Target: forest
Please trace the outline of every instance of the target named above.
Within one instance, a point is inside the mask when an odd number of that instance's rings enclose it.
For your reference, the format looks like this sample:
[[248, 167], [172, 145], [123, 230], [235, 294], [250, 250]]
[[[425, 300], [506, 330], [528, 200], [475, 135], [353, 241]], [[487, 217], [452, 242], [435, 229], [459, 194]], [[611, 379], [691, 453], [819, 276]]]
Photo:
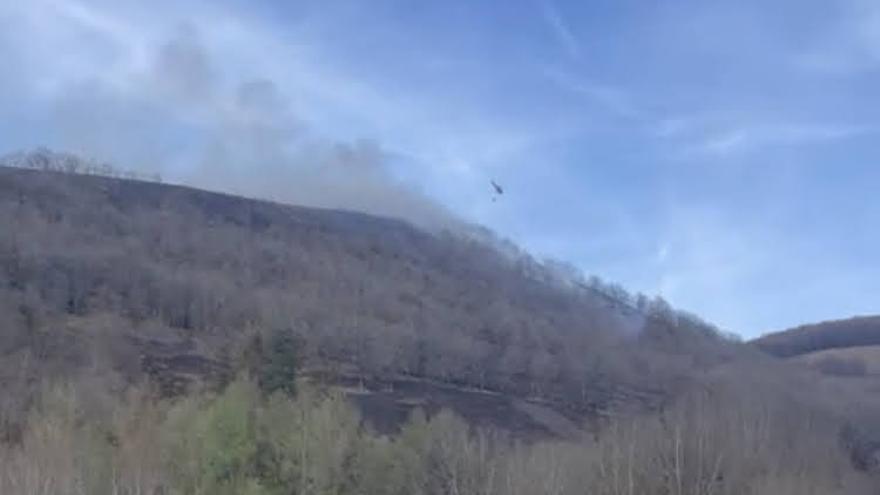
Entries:
[[746, 494], [876, 494], [876, 481], [854, 467], [842, 453], [834, 420], [812, 411], [799, 411], [766, 395], [746, 402], [696, 393], [682, 398], [678, 405], [658, 415], [609, 421], [595, 438], [525, 444], [493, 431], [475, 430], [449, 411], [428, 418], [416, 412], [395, 437], [380, 436], [363, 427], [357, 413], [340, 394], [303, 387], [292, 397], [281, 390], [267, 397], [253, 380], [241, 379], [230, 383], [221, 394], [194, 394], [171, 401], [156, 401], [145, 389], [132, 389], [120, 400], [85, 395], [68, 385], [43, 387], [18, 444], [0, 449], [0, 489], [4, 493], [43, 494], [492, 494], [695, 494]]
[[[301, 365], [313, 370], [354, 369], [366, 380], [406, 374], [467, 386], [545, 398], [579, 410], [604, 407], [614, 394], [632, 389], [661, 396], [695, 368], [706, 367], [747, 351], [695, 317], [677, 312], [662, 300], [630, 295], [620, 288], [581, 275], [559, 263], [541, 263], [483, 231], [427, 233], [400, 221], [347, 212], [290, 207], [156, 183], [8, 168], [0, 171], [0, 221], [10, 227], [0, 232], [0, 277], [10, 317], [3, 351], [9, 356], [35, 352], [41, 360], [60, 364], [88, 359], [87, 336], [115, 349], [103, 353], [112, 368], [138, 375], [128, 355], [142, 353], [150, 360], [156, 348], [174, 348], [200, 358], [204, 367], [218, 368], [275, 333], [285, 333], [298, 342]], [[70, 158], [49, 155], [49, 165]]]
[[[75, 163], [75, 157], [44, 152], [20, 157], [0, 169], [0, 380], [0, 493], [25, 494], [614, 494], [843, 494], [878, 493], [878, 404], [855, 391], [768, 355], [667, 304], [582, 275], [563, 263], [536, 260], [482, 228], [426, 232], [403, 221], [344, 211], [303, 208], [185, 188]], [[578, 434], [523, 438], [497, 425], [475, 425], [452, 410], [429, 410], [414, 405], [392, 432], [377, 430], [354, 398], [392, 387], [403, 378], [474, 393], [509, 398], [551, 409], [578, 426]]]

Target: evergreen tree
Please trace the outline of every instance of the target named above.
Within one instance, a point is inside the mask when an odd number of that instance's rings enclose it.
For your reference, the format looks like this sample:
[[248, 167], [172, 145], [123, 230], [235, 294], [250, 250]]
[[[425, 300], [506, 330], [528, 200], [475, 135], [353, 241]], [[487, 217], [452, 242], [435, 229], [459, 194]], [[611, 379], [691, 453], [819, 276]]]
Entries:
[[259, 375], [259, 386], [268, 396], [279, 391], [293, 397], [296, 392], [296, 380], [299, 344], [292, 332], [286, 331], [275, 331], [270, 337], [264, 348], [263, 359]]

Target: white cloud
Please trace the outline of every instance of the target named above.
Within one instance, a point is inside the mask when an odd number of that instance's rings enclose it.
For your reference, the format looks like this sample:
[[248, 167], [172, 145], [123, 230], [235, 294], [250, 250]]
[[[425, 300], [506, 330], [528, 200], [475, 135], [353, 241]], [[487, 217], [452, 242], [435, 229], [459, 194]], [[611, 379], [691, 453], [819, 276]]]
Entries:
[[564, 90], [584, 97], [600, 106], [605, 110], [618, 117], [638, 120], [647, 119], [646, 112], [637, 106], [628, 92], [620, 87], [595, 82], [582, 77], [577, 77], [564, 71], [556, 69], [545, 69], [544, 74], [552, 82]]
[[708, 137], [705, 141], [695, 147], [695, 151], [710, 154], [727, 154], [744, 148], [750, 145], [749, 131], [743, 129], [739, 129]]
[[670, 256], [671, 250], [671, 244], [668, 242], [663, 242], [658, 246], [655, 257], [657, 262], [662, 264], [667, 261]]
[[774, 125], [760, 125], [736, 127], [718, 132], [708, 132], [700, 136], [693, 136], [685, 148], [684, 156], [705, 155], [721, 156], [747, 152], [767, 146], [803, 146], [860, 137], [880, 132], [880, 127], [843, 124], [778, 124]]
[[666, 226], [661, 235], [662, 240], [656, 256], [660, 262], [652, 292], [660, 294], [674, 304], [704, 315], [711, 320], [733, 326], [735, 331], [749, 331], [749, 315], [738, 314], [743, 306], [743, 301], [739, 300], [743, 291], [766, 267], [768, 260], [772, 258], [773, 244], [757, 236], [759, 231], [740, 224], [712, 209], [704, 207], [677, 205], [670, 208], [666, 213]]
[[815, 42], [810, 46], [794, 55], [792, 59], [795, 67], [811, 72], [834, 76], [853, 76], [876, 70], [880, 67], [880, 4], [870, 0], [850, 0], [840, 4], [842, 12], [839, 18], [828, 21], [825, 29], [814, 36]]
[[680, 117], [668, 117], [660, 120], [655, 127], [654, 133], [657, 137], [664, 138], [671, 138], [680, 135], [688, 130], [690, 123], [688, 119]]
[[576, 37], [554, 4], [549, 0], [544, 0], [541, 5], [542, 15], [544, 20], [561, 46], [571, 58], [579, 59], [580, 53], [580, 44]]

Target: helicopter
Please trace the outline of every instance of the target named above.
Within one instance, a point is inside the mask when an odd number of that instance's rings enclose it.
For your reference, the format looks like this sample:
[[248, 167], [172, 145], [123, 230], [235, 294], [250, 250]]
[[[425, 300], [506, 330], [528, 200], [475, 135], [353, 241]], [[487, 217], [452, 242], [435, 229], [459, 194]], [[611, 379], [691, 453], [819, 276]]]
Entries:
[[497, 198], [503, 195], [504, 195], [504, 189], [494, 180], [490, 180], [490, 182], [495, 192], [495, 196], [493, 196], [492, 200], [494, 203], [497, 199]]

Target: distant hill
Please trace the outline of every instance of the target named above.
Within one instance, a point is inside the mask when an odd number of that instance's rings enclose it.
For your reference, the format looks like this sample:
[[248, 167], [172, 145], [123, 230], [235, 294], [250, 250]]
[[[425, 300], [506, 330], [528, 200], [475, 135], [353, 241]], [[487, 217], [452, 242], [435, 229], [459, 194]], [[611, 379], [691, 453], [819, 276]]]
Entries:
[[880, 316], [866, 316], [806, 325], [784, 331], [766, 335], [751, 342], [754, 346], [771, 355], [785, 359], [790, 362], [805, 365], [826, 375], [843, 378], [875, 377], [880, 376]]
[[826, 374], [844, 377], [875, 377], [880, 376], [880, 346], [862, 346], [858, 347], [839, 348], [822, 350], [793, 357], [788, 359], [794, 362], [805, 364]]
[[806, 325], [760, 337], [752, 342], [755, 346], [768, 353], [778, 357], [792, 357], [825, 350], [880, 345], [880, 316], [865, 316]]
[[[44, 377], [89, 374], [123, 383], [149, 379], [170, 395], [200, 383], [219, 383], [251, 368], [280, 335], [295, 341], [299, 373], [330, 383], [355, 382], [359, 389], [375, 392], [424, 380], [421, 394], [447, 398], [449, 388], [504, 394], [507, 405], [524, 399], [563, 412], [575, 420], [622, 407], [656, 408], [697, 371], [726, 361], [746, 348], [719, 336], [711, 326], [673, 310], [664, 301], [634, 297], [617, 287], [586, 279], [560, 265], [541, 263], [478, 228], [470, 232], [426, 232], [402, 221], [352, 212], [289, 206], [159, 183], [78, 162], [75, 156], [42, 152], [17, 155], [12, 167], [0, 167], [0, 306], [5, 315], [0, 351], [0, 383], [8, 390]], [[516, 415], [503, 407], [493, 413], [497, 418], [522, 416], [523, 406]], [[389, 395], [391, 399], [418, 404], [418, 397]], [[379, 411], [386, 407], [360, 398], [361, 402]]]

